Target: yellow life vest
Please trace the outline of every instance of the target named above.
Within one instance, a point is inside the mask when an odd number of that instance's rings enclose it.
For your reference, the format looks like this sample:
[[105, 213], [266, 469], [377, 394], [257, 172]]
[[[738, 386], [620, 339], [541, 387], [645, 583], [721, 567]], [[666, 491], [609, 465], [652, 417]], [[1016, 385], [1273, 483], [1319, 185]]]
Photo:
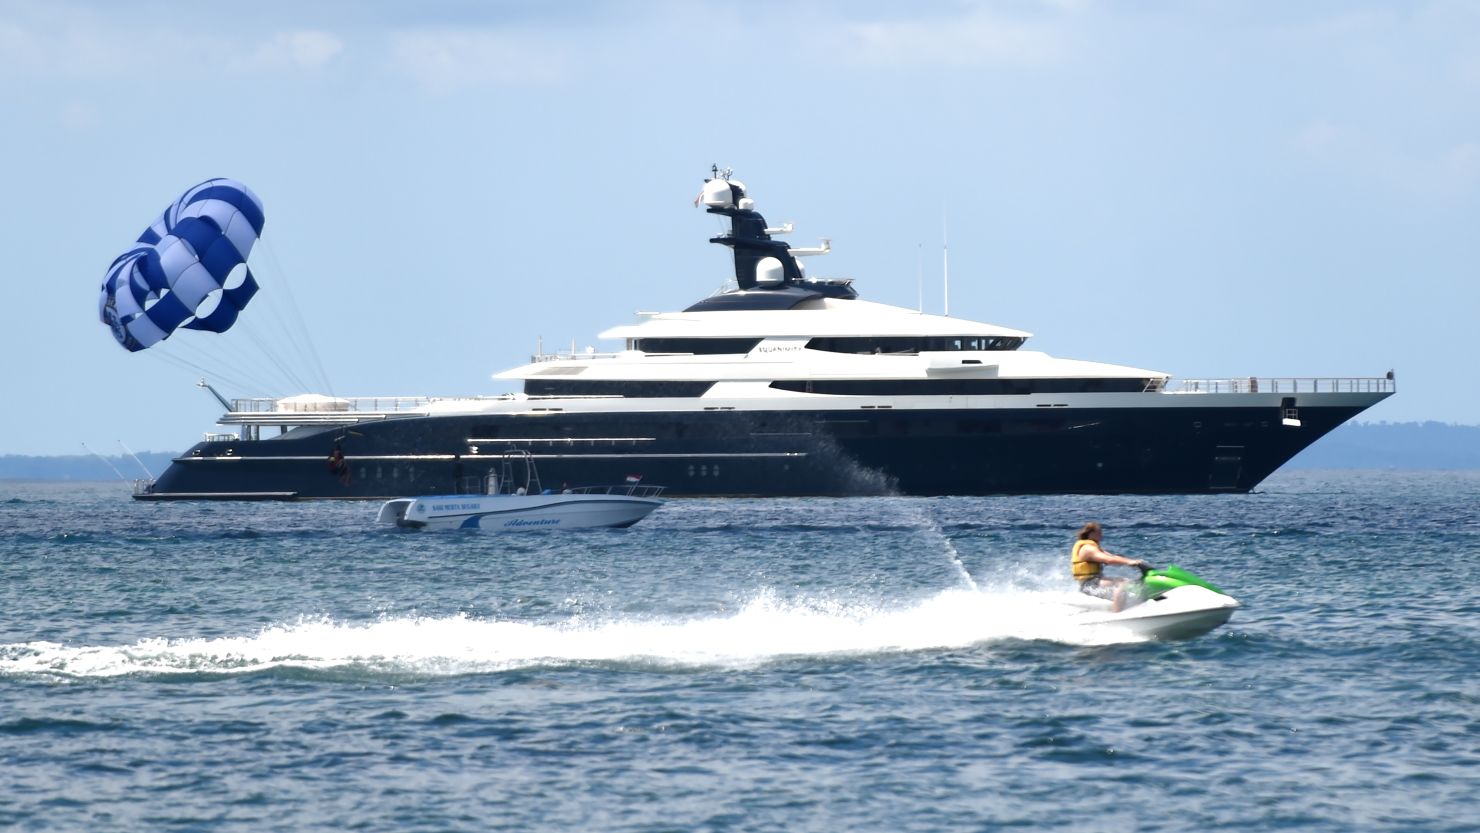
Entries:
[[1101, 575], [1102, 567], [1101, 563], [1095, 561], [1081, 560], [1080, 551], [1087, 544], [1095, 544], [1091, 539], [1079, 539], [1074, 544], [1071, 553], [1071, 562], [1073, 577], [1078, 581], [1083, 581], [1092, 578], [1097, 578]]

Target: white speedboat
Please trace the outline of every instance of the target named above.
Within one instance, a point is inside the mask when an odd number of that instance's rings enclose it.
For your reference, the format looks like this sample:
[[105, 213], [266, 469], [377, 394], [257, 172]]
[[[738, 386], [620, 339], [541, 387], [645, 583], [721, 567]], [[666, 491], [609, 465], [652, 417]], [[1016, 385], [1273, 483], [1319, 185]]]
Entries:
[[1080, 610], [1075, 623], [1089, 627], [1101, 626], [1121, 628], [1143, 637], [1160, 640], [1183, 640], [1203, 635], [1228, 622], [1240, 603], [1211, 584], [1173, 565], [1161, 570], [1149, 570], [1131, 600], [1133, 604], [1117, 612], [1111, 611], [1111, 601], [1080, 595], [1070, 603]]
[[448, 529], [472, 529], [490, 531], [521, 531], [610, 527], [623, 528], [639, 522], [661, 506], [662, 486], [641, 485], [638, 477], [619, 485], [563, 487], [559, 490], [542, 488], [532, 459], [527, 453], [510, 453], [500, 467], [477, 481], [485, 487], [479, 492], [395, 498], [382, 504], [377, 517], [378, 522], [405, 528], [437, 530]]
[[662, 502], [651, 497], [603, 492], [593, 494], [589, 489], [610, 487], [587, 487], [571, 493], [548, 494], [444, 495], [392, 499], [381, 506], [378, 521], [408, 528], [516, 531], [632, 526], [658, 508]]

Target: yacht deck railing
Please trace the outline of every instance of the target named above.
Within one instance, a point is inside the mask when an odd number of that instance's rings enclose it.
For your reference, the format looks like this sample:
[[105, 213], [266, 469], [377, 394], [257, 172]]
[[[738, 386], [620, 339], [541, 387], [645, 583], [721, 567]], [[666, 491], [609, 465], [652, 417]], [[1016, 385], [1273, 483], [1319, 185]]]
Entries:
[[613, 352], [598, 352], [593, 350], [581, 351], [566, 351], [562, 350], [554, 353], [539, 352], [530, 356], [531, 363], [540, 363], [556, 361], [613, 359], [619, 357], [621, 353]]
[[413, 411], [439, 401], [478, 400], [499, 400], [510, 395], [499, 395], [456, 397], [398, 396], [337, 398], [318, 402], [297, 403], [275, 398], [242, 398], [230, 400], [231, 413], [277, 414], [300, 416], [312, 414], [329, 415], [341, 413], [389, 413]]
[[1396, 391], [1395, 379], [1390, 375], [1385, 377], [1292, 377], [1270, 378], [1251, 377], [1223, 379], [1174, 380], [1166, 384], [1162, 389], [1165, 393], [1182, 394], [1215, 393], [1391, 393]]
[[[1220, 393], [1392, 393], [1396, 391], [1396, 380], [1389, 374], [1385, 377], [1250, 377], [1215, 379], [1179, 379], [1167, 380], [1157, 377], [1148, 382], [1146, 391], [1177, 394]], [[316, 402], [294, 402], [273, 398], [242, 398], [230, 400], [231, 413], [259, 415], [250, 421], [259, 422], [268, 415], [280, 415], [295, 421], [303, 420], [316, 422], [357, 414], [384, 414], [415, 411], [438, 401], [470, 400], [475, 401], [508, 399], [513, 394], [487, 396], [453, 397], [401, 396], [338, 398]], [[611, 398], [603, 395], [567, 396], [534, 398]]]

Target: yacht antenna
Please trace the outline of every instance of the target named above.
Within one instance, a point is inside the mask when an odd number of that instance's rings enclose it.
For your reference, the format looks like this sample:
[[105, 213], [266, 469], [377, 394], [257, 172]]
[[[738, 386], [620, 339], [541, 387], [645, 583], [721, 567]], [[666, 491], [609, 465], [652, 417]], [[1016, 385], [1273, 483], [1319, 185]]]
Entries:
[[923, 313], [923, 249], [922, 244], [917, 244], [917, 312]]
[[943, 208], [943, 237], [942, 241], [943, 255], [943, 314], [949, 316], [949, 281], [948, 258], [948, 224], [945, 211]]

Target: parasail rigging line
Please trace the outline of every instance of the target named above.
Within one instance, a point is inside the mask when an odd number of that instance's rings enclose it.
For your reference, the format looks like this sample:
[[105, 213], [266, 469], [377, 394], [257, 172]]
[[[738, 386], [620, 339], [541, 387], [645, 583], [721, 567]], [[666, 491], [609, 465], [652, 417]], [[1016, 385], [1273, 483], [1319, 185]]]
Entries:
[[130, 482], [114, 464], [105, 457], [93, 450], [85, 443], [80, 443], [84, 449], [110, 468], [121, 481]]
[[279, 390], [276, 385], [238, 367], [233, 371], [230, 365], [224, 365], [218, 362], [202, 363], [173, 354], [167, 350], [154, 350], [147, 353], [156, 361], [161, 361], [179, 368], [186, 369], [194, 376], [209, 376], [239, 390], [256, 392], [264, 396], [271, 396]]
[[[245, 357], [248, 353], [224, 338], [205, 340], [171, 339], [159, 348], [145, 352], [172, 363], [192, 369], [192, 375], [205, 374], [225, 381], [261, 396], [273, 395], [283, 388], [285, 381], [289, 385], [300, 384], [283, 365], [282, 361], [259, 349], [256, 353], [273, 366], [268, 367], [259, 362], [248, 361]], [[243, 329], [243, 333], [236, 337], [252, 341], [257, 341]]]
[[312, 340], [310, 331], [298, 305], [286, 269], [282, 267], [270, 238], [265, 238], [261, 241], [272, 269], [281, 279], [282, 294], [286, 301], [286, 310], [297, 327], [288, 328], [290, 339], [295, 328], [301, 339], [300, 352], [307, 355], [317, 372], [319, 380], [330, 395], [334, 393], [332, 384]]
[[[250, 311], [245, 311], [234, 327], [220, 338], [206, 339], [171, 338], [157, 350], [143, 351], [192, 369], [192, 375], [204, 374], [259, 395], [277, 397], [288, 393], [327, 388], [332, 396], [332, 388], [319, 367], [320, 384], [312, 384], [302, 375], [303, 364], [284, 352], [302, 356], [305, 352], [306, 335], [302, 332], [301, 317], [286, 314], [281, 304], [273, 304], [279, 283], [272, 274], [265, 291], [258, 294]], [[242, 342], [249, 344], [252, 350], [241, 350]]]
[[124, 450], [135, 462], [145, 474], [146, 478], [152, 481], [154, 477], [148, 468], [143, 462], [122, 440], [118, 440], [119, 444]]

